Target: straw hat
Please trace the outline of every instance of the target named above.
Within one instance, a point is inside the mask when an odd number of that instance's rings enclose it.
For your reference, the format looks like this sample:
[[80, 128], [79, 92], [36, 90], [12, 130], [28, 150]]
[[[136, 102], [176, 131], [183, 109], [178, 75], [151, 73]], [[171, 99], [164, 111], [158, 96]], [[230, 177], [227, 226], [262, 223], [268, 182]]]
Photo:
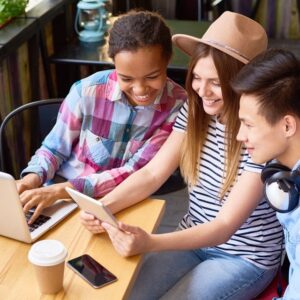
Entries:
[[246, 64], [253, 58], [261, 52], [265, 50], [268, 42], [267, 35], [263, 27], [255, 21], [243, 15], [228, 11], [225, 11], [220, 17], [213, 22], [202, 37], [203, 38], [197, 38], [192, 36], [181, 34], [177, 34], [173, 35], [172, 40], [176, 46], [180, 48], [184, 52], [189, 55], [192, 55], [198, 43], [203, 43], [213, 47], [229, 55]]

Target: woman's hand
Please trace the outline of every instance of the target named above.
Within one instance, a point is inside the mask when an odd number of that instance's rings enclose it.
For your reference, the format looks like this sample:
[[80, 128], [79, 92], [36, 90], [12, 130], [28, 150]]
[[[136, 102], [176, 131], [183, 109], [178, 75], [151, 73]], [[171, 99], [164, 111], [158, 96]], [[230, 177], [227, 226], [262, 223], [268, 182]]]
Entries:
[[121, 256], [126, 257], [134, 255], [143, 253], [149, 251], [150, 241], [150, 235], [140, 228], [132, 226], [119, 222], [119, 228], [114, 227], [114, 226], [104, 222], [102, 222], [102, 226], [107, 232], [112, 242], [115, 249]]
[[31, 174], [28, 174], [21, 179], [20, 180], [16, 180], [17, 189], [19, 194], [23, 193], [24, 191], [37, 188], [41, 186], [41, 182], [40, 178], [37, 174], [33, 173], [29, 173]]
[[102, 222], [93, 215], [82, 210], [81, 209], [80, 216], [81, 222], [86, 228], [88, 230], [92, 233], [94, 234], [98, 234], [106, 231], [104, 229], [101, 225]]
[[52, 185], [26, 190], [20, 194], [20, 199], [23, 206], [24, 213], [28, 211], [32, 208], [36, 208], [28, 223], [32, 224], [41, 213], [43, 209], [52, 205], [56, 201], [60, 199], [71, 198], [65, 190], [65, 186], [72, 186], [68, 181], [64, 183], [54, 184]]

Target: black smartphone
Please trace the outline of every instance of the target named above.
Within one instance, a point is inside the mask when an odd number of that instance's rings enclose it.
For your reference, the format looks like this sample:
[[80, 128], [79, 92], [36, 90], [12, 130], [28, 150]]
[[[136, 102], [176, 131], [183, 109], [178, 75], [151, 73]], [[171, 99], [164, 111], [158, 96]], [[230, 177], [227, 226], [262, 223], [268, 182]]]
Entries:
[[83, 255], [67, 261], [67, 265], [95, 288], [99, 288], [113, 282], [117, 280], [117, 277], [109, 271], [89, 255], [85, 254]]

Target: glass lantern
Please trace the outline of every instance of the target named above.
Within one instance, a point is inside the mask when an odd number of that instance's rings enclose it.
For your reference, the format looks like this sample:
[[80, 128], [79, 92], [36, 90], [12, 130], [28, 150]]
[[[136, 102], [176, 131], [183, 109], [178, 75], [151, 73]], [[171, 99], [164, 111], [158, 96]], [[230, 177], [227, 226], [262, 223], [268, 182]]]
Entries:
[[75, 21], [75, 30], [79, 36], [79, 40], [85, 42], [98, 42], [103, 40], [106, 32], [108, 28], [108, 20], [110, 16], [110, 12], [108, 10], [109, 5], [109, 1], [105, 0], [80, 0], [77, 5], [77, 11]]

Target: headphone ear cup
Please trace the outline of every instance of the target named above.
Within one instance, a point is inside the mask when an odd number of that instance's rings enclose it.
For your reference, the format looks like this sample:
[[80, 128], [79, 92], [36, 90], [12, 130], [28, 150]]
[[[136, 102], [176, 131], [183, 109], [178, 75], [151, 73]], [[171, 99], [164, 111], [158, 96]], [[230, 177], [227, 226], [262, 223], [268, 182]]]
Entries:
[[275, 210], [281, 212], [283, 212], [287, 210], [289, 206], [289, 193], [284, 192], [279, 186], [276, 182], [272, 182], [268, 181], [264, 184], [264, 192], [265, 198], [271, 207]]
[[299, 193], [295, 186], [293, 186], [289, 193], [289, 210], [287, 211], [291, 211], [293, 210], [297, 207], [299, 200]]
[[262, 170], [261, 175], [261, 179], [263, 183], [267, 183], [265, 182], [275, 174], [279, 172], [286, 171], [290, 172], [290, 169], [287, 167], [278, 163], [268, 163]]
[[299, 195], [297, 188], [297, 186], [294, 181], [291, 175], [291, 171], [280, 171], [275, 173], [269, 178], [265, 180], [264, 187], [264, 191], [265, 197], [269, 203], [271, 207], [277, 211], [282, 213], [286, 213], [292, 210], [296, 207], [298, 203]]

